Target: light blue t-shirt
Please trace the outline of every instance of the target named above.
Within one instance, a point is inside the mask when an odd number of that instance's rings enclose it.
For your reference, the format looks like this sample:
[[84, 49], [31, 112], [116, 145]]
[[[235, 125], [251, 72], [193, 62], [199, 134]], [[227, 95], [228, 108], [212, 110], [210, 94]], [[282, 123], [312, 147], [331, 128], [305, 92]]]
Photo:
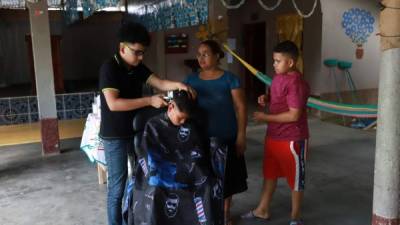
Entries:
[[235, 75], [225, 70], [223, 75], [217, 79], [211, 80], [203, 80], [200, 78], [198, 73], [189, 75], [183, 82], [194, 88], [197, 93], [198, 103], [199, 107], [207, 113], [208, 121], [208, 136], [213, 137], [218, 137], [227, 140], [231, 140], [237, 137], [237, 122], [231, 90], [240, 88], [240, 79]]

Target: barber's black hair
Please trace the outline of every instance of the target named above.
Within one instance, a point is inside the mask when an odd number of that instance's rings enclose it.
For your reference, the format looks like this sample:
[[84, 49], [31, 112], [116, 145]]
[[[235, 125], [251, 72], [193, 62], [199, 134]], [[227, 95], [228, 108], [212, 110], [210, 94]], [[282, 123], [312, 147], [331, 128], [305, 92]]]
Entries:
[[150, 45], [150, 35], [148, 31], [144, 26], [139, 23], [128, 21], [123, 21], [120, 28], [118, 32], [118, 40], [121, 44], [121, 42], [126, 42], [134, 44], [137, 43], [141, 44], [146, 47]]
[[290, 56], [292, 59], [297, 60], [298, 56], [299, 56], [299, 52], [298, 48], [294, 42], [290, 41], [284, 41], [282, 42], [281, 42], [274, 47], [273, 52], [278, 53], [286, 54]]
[[176, 105], [179, 111], [180, 111], [187, 114], [190, 117], [195, 111], [196, 105], [194, 100], [190, 95], [189, 93], [183, 90], [174, 90], [173, 93], [172, 101], [175, 102]]
[[204, 45], [208, 46], [211, 50], [213, 54], [217, 54], [219, 55], [219, 59], [220, 59], [224, 58], [225, 54], [222, 50], [220, 46], [217, 41], [211, 40], [205, 40], [200, 43], [200, 45]]

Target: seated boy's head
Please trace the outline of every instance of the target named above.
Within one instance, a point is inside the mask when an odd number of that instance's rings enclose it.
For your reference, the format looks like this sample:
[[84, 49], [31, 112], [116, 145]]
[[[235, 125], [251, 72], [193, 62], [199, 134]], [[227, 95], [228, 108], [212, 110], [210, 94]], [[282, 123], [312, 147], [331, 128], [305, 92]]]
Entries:
[[277, 74], [282, 74], [295, 70], [296, 66], [297, 59], [299, 55], [299, 51], [296, 45], [291, 41], [283, 41], [275, 46], [273, 50], [273, 56], [274, 64], [273, 62], [274, 69]]
[[195, 109], [195, 103], [188, 92], [181, 90], [175, 90], [173, 92], [171, 101], [169, 103], [167, 113], [168, 117], [173, 124], [177, 126], [179, 126], [183, 124], [191, 115]]

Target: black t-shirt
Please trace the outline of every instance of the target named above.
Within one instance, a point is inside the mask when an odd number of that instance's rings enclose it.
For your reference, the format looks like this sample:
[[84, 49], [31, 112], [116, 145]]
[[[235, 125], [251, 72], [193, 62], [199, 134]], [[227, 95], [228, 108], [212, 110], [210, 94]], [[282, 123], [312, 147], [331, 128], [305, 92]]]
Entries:
[[100, 137], [104, 139], [116, 139], [133, 137], [132, 121], [136, 110], [122, 112], [110, 111], [105, 99], [103, 92], [106, 89], [115, 89], [119, 91], [119, 98], [131, 99], [142, 97], [142, 90], [143, 86], [152, 73], [153, 72], [142, 63], [128, 70], [124, 63], [117, 53], [114, 57], [103, 64], [100, 70], [99, 87], [101, 94], [100, 93], [101, 103], [101, 116]]

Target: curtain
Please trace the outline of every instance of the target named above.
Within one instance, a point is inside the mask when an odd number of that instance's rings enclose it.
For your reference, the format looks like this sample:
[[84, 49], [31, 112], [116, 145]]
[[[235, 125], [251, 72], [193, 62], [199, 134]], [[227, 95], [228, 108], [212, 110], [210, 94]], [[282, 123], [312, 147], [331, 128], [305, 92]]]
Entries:
[[293, 14], [287, 14], [279, 15], [277, 18], [277, 24], [276, 24], [279, 42], [286, 41], [284, 40], [289, 40], [295, 43], [299, 49], [299, 57], [296, 65], [298, 70], [303, 73], [304, 68], [303, 63], [302, 42], [303, 44], [303, 18], [294, 12]]

